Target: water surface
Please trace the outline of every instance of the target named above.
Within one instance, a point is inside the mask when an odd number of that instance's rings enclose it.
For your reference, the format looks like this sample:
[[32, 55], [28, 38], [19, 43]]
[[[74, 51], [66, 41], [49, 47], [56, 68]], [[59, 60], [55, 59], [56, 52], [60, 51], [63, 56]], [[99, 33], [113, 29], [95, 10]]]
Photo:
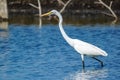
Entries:
[[39, 29], [39, 25], [33, 24], [26, 25], [21, 24], [17, 24], [9, 23], [7, 27], [5, 29], [1, 29], [0, 32], [0, 80], [119, 80], [120, 74], [120, 44], [120, 25], [118, 24], [114, 25], [108, 24], [84, 24], [86, 25], [66, 24], [65, 23], [64, 28], [67, 34], [72, 38], [76, 38], [93, 44], [101, 48], [107, 52], [108, 53], [108, 57], [97, 57], [104, 62], [104, 66], [105, 67], [101, 68], [99, 63], [91, 58], [89, 57], [85, 57], [85, 65], [86, 67], [84, 71], [82, 70], [82, 66], [80, 54], [77, 53], [73, 48], [69, 46], [65, 40], [63, 38], [59, 30], [58, 25], [54, 24], [50, 24], [52, 22], [48, 22], [49, 24], [43, 24]]

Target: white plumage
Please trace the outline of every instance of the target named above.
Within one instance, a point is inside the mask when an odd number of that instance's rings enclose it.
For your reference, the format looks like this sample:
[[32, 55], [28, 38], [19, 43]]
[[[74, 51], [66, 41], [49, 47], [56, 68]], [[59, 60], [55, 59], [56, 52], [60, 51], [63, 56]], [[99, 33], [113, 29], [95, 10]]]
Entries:
[[73, 46], [76, 51], [84, 55], [93, 56], [97, 56], [102, 55], [103, 56], [107, 56], [107, 53], [101, 49], [93, 45], [83, 41], [77, 39], [73, 39], [75, 45]]
[[98, 61], [102, 64], [100, 65], [103, 66], [103, 62], [96, 58], [96, 56], [107, 56], [108, 54], [103, 50], [89, 43], [85, 42], [81, 40], [75, 39], [70, 38], [65, 32], [62, 26], [62, 22], [63, 20], [61, 15], [57, 10], [53, 10], [47, 13], [42, 15], [43, 16], [52, 15], [53, 14], [57, 16], [58, 16], [59, 20], [59, 28], [61, 32], [61, 33], [64, 38], [68, 43], [68, 44], [74, 48], [77, 52], [81, 54], [81, 56], [83, 67], [84, 69], [84, 56], [89, 56]]

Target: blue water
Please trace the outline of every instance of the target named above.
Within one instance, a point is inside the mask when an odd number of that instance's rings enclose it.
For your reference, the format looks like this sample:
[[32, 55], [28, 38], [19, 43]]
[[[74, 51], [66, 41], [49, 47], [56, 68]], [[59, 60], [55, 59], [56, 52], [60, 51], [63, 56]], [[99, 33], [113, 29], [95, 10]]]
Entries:
[[99, 63], [91, 58], [89, 57], [85, 57], [85, 66], [86, 66], [84, 71], [82, 70], [82, 66], [80, 54], [77, 53], [73, 48], [69, 46], [63, 38], [61, 34], [57, 25], [44, 25], [40, 28], [37, 27], [39, 26], [31, 25], [14, 25], [12, 24], [7, 27], [10, 28], [6, 31], [4, 32], [7, 34], [6, 37], [0, 36], [0, 80], [119, 80], [120, 76], [120, 25], [98, 25], [100, 24], [92, 25], [81, 25], [81, 27], [73, 25], [65, 25], [64, 28], [67, 34], [72, 38], [76, 38], [93, 44], [101, 48], [107, 52], [109, 56], [105, 57], [97, 57], [104, 62], [104, 66], [105, 67], [101, 68]]

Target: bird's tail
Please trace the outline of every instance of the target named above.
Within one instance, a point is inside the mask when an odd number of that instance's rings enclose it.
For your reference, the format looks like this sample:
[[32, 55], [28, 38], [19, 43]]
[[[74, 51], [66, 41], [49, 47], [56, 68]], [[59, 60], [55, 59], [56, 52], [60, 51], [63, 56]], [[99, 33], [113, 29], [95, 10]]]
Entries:
[[103, 55], [104, 56], [108, 56], [108, 55], [104, 50]]

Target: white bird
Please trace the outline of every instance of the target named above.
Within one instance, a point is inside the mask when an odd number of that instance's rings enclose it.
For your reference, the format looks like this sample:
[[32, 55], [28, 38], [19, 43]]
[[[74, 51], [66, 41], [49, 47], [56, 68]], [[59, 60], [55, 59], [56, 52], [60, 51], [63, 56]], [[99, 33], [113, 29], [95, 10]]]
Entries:
[[55, 14], [53, 15], [56, 15], [59, 19], [59, 28], [61, 32], [62, 35], [69, 45], [73, 47], [77, 52], [81, 54], [82, 63], [83, 69], [85, 67], [84, 62], [84, 56], [89, 56], [98, 61], [102, 64], [100, 65], [103, 66], [103, 62], [95, 57], [98, 56], [107, 56], [108, 54], [103, 50], [89, 43], [85, 42], [81, 40], [75, 39], [70, 38], [65, 32], [62, 26], [63, 19], [60, 13], [56, 10], [53, 10], [49, 12], [42, 15], [40, 16], [46, 16]]

